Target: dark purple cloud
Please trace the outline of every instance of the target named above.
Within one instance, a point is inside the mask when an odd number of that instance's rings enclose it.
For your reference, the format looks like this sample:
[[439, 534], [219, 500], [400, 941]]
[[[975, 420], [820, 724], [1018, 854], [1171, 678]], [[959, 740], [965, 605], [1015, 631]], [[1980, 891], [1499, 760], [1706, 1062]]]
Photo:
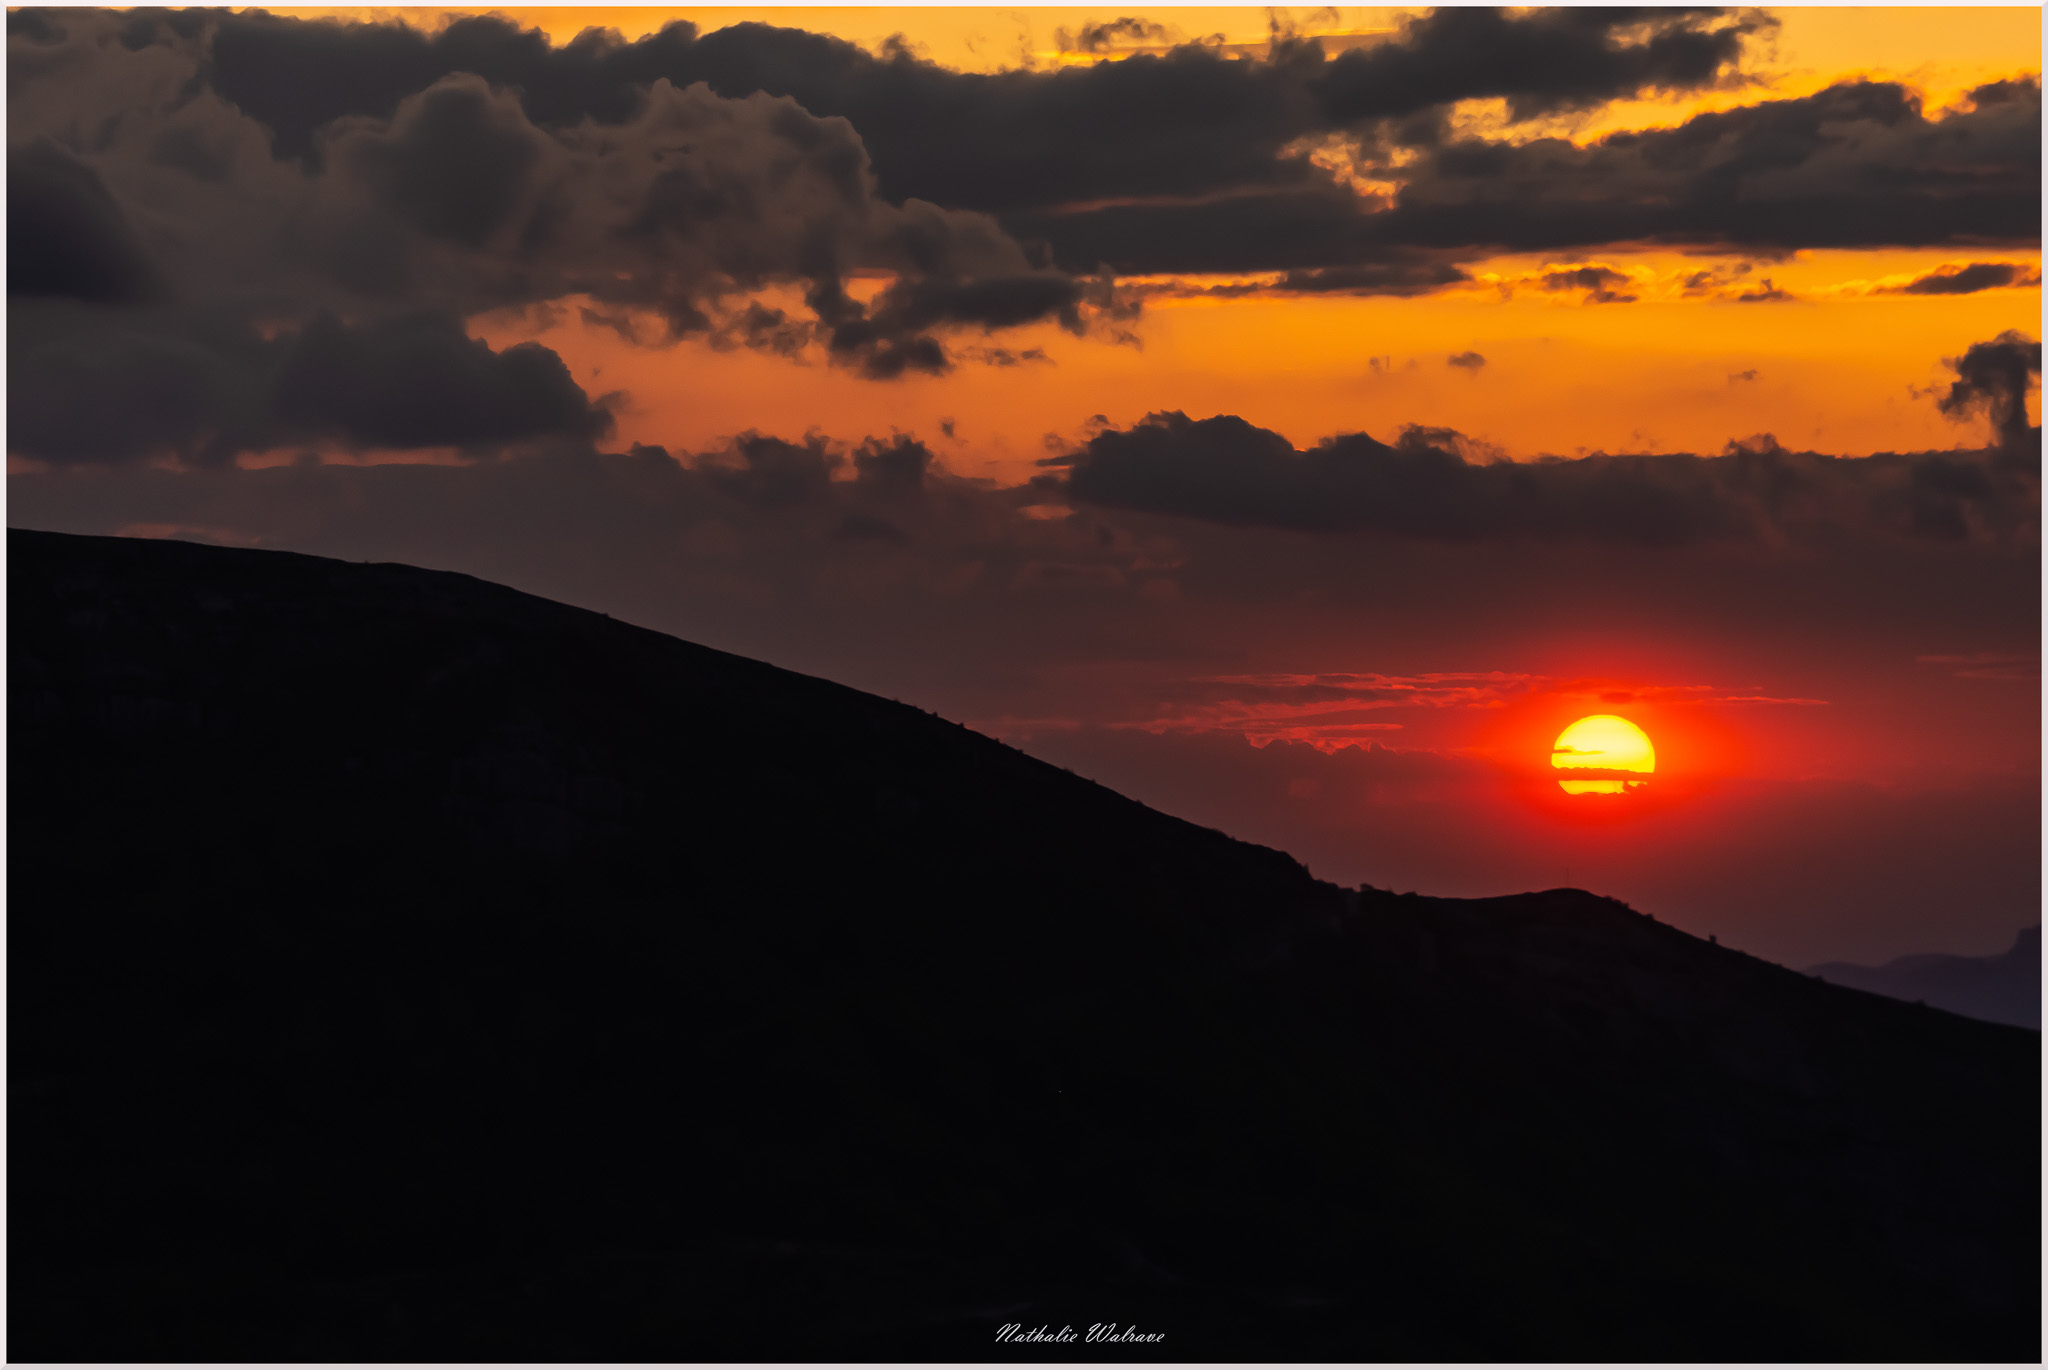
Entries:
[[[1410, 426], [1392, 446], [1358, 433], [1333, 436], [1302, 452], [1278, 434], [1227, 415], [1195, 420], [1177, 412], [1153, 415], [1129, 429], [1100, 430], [1075, 453], [1051, 461], [1066, 470], [1061, 489], [1082, 503], [1246, 526], [1462, 541], [1593, 543], [1636, 546], [1822, 538], [1840, 526], [1940, 539], [2021, 540], [2035, 535], [2038, 483], [2002, 470], [1990, 453], [1886, 455], [1855, 459], [1786, 451], [1771, 440], [1731, 446], [1723, 455], [1597, 456], [1523, 463], [1467, 460], [1456, 432]], [[2010, 441], [2011, 385], [2025, 382], [2024, 360], [2002, 341], [1957, 363], [1964, 376], [1944, 408], [1990, 405], [2004, 441]]]

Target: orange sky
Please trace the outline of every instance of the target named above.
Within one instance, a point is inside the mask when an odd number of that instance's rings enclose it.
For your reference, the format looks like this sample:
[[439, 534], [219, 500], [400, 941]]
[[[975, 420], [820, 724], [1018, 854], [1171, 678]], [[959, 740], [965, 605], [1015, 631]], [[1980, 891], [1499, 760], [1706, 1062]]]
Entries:
[[[498, 13], [543, 30], [559, 43], [592, 26], [615, 28], [628, 39], [644, 36], [680, 18], [708, 31], [746, 20], [826, 32], [870, 48], [897, 34], [934, 62], [964, 70], [990, 70], [1062, 60], [1056, 35], [1122, 16], [1137, 15], [1164, 27], [1169, 42], [1220, 34], [1228, 44], [1257, 45], [1267, 40], [1271, 15], [1302, 35], [1349, 37], [1389, 32], [1419, 7], [1074, 6], [576, 6], [352, 7], [265, 6], [271, 13], [306, 16], [342, 15], [360, 19], [400, 19], [426, 29], [460, 14]], [[1781, 21], [1777, 35], [1750, 64], [1755, 75], [1777, 93], [1801, 93], [1850, 73], [1910, 81], [1942, 101], [1982, 81], [2038, 68], [2040, 9], [2032, 6], [1979, 7], [1773, 7], [1767, 11]]]
[[[1003, 367], [969, 361], [950, 375], [876, 384], [814, 357], [805, 364], [695, 343], [638, 348], [562, 309], [551, 326], [536, 327], [532, 317], [477, 319], [472, 329], [495, 346], [536, 338], [558, 351], [592, 394], [623, 391], [619, 438], [694, 451], [765, 422], [790, 436], [814, 427], [842, 438], [904, 430], [927, 438], [958, 473], [1015, 480], [1031, 473], [1049, 430], [1069, 437], [1097, 412], [1121, 426], [1156, 410], [1237, 414], [1305, 445], [1332, 433], [1363, 430], [1387, 439], [1408, 422], [1452, 427], [1522, 457], [1583, 451], [1719, 451], [1729, 441], [1769, 431], [1788, 447], [1852, 454], [1978, 444], [1979, 431], [1947, 421], [1923, 392], [1943, 379], [1942, 359], [2009, 328], [2034, 331], [2041, 311], [2039, 287], [1953, 296], [1867, 296], [1858, 285], [1972, 259], [1965, 254], [1934, 252], [1814, 252], [1752, 270], [1799, 299], [1778, 305], [1645, 297], [1631, 305], [1590, 305], [1573, 296], [1478, 287], [1418, 298], [1151, 298], [1138, 328], [1141, 346], [1071, 336], [1052, 326], [1010, 331], [991, 341], [1015, 355], [1041, 348], [1047, 359]], [[1653, 280], [1700, 267], [1668, 252], [1588, 258]], [[1515, 257], [1482, 266], [1508, 278], [1534, 275], [1544, 260]], [[1448, 358], [1474, 350], [1487, 359], [1478, 371], [1449, 367]], [[1978, 257], [2038, 264], [2038, 255], [1992, 252]], [[951, 419], [957, 442], [940, 438], [940, 422]]]
[[[1155, 410], [1237, 414], [1306, 444], [1331, 433], [1363, 430], [1386, 438], [1407, 422], [1452, 427], [1519, 457], [1592, 451], [1718, 451], [1729, 441], [1768, 431], [1787, 446], [1851, 454], [1975, 444], [1981, 435], [1943, 419], [1925, 393], [1943, 376], [1942, 359], [2005, 329], [2038, 330], [2039, 287], [1930, 298], [1870, 293], [1941, 266], [1988, 260], [2038, 265], [2038, 253], [1945, 251], [1811, 251], [1778, 261], [1686, 257], [1667, 251], [1479, 262], [1474, 286], [1420, 298], [1149, 298], [1135, 346], [1043, 328], [1008, 331], [990, 342], [1018, 355], [1041, 348], [1046, 360], [1005, 367], [968, 361], [950, 375], [875, 384], [812, 357], [804, 364], [696, 343], [634, 348], [563, 309], [549, 326], [530, 318], [477, 319], [473, 329], [496, 346], [535, 338], [558, 350], [592, 393], [619, 392], [619, 439], [694, 451], [764, 423], [789, 436], [813, 428], [847, 439], [901, 429], [929, 439], [958, 473], [1019, 480], [1047, 450], [1047, 434], [1072, 435], [1095, 413], [1122, 425]], [[1588, 116], [1532, 130], [1592, 137], [1620, 128], [1671, 124], [1701, 109], [1806, 93], [1853, 74], [1908, 81], [1939, 107], [1981, 81], [2039, 70], [2040, 10], [2009, 9], [1788, 9], [1749, 63], [1754, 84], [1697, 96], [1619, 102]], [[976, 70], [1060, 60], [1055, 33], [1128, 12], [1084, 8], [563, 8], [498, 10], [564, 40], [591, 24], [638, 36], [680, 17], [712, 29], [744, 18], [827, 31], [870, 46], [900, 33], [934, 61]], [[1546, 266], [1601, 263], [1634, 277], [1635, 305], [1595, 305], [1529, 288]], [[1177, 39], [1219, 33], [1232, 43], [1258, 43], [1267, 32], [1268, 11], [1242, 8], [1136, 10]], [[1678, 296], [1676, 279], [1706, 266], [1743, 272], [1797, 298], [1768, 306]], [[1369, 36], [1393, 29], [1404, 10], [1293, 11], [1285, 21], [1305, 33]], [[429, 27], [457, 10], [388, 11]], [[1448, 356], [1476, 351], [1487, 359], [1479, 370], [1449, 368]], [[1481, 101], [1459, 113], [1479, 127], [1496, 119]]]

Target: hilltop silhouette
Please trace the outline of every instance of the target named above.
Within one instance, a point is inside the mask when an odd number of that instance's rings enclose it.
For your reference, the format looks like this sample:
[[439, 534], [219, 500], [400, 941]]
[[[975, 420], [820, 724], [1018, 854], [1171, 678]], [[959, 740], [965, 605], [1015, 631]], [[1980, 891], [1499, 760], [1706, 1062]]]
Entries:
[[1937, 954], [1923, 954], [1897, 958], [1876, 968], [1834, 961], [1810, 967], [1809, 973], [1835, 983], [1907, 1000], [1924, 1003], [1972, 1017], [2038, 1029], [2041, 1024], [2041, 928], [2037, 925], [2019, 931], [2013, 947], [2002, 953], [1978, 957]]
[[[1326, 885], [1287, 856], [1169, 817], [925, 712], [454, 574], [259, 551], [9, 532], [11, 1350], [19, 1360], [730, 1359], [2039, 1360], [2039, 1035], [1839, 987], [1715, 946], [1582, 890], [1456, 901]], [[1165, 1335], [1156, 1345], [1002, 1345], [997, 1329], [1107, 1322]]]

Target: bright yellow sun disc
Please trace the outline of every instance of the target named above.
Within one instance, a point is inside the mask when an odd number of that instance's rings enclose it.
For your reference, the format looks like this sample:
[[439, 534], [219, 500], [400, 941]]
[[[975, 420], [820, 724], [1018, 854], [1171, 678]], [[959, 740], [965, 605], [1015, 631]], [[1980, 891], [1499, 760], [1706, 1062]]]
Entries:
[[[1649, 737], [1631, 721], [1614, 715], [1592, 715], [1574, 722], [1559, 735], [1552, 750], [1552, 765], [1561, 770], [1621, 771], [1648, 774], [1655, 770], [1655, 752]], [[1611, 775], [1559, 780], [1560, 787], [1568, 794], [1617, 793], [1644, 782]]]

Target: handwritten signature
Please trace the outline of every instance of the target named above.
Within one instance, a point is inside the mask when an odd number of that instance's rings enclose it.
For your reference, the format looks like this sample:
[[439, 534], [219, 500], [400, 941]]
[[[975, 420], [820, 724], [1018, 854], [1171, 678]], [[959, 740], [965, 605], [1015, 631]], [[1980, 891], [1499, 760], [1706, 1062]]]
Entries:
[[1166, 1334], [1159, 1332], [1140, 1332], [1134, 1327], [1122, 1327], [1113, 1323], [1091, 1324], [1085, 1335], [1077, 1334], [1072, 1326], [1063, 1326], [1055, 1332], [1048, 1325], [1026, 1330], [1020, 1323], [1004, 1324], [997, 1332], [995, 1340], [1000, 1343], [1162, 1343]]

